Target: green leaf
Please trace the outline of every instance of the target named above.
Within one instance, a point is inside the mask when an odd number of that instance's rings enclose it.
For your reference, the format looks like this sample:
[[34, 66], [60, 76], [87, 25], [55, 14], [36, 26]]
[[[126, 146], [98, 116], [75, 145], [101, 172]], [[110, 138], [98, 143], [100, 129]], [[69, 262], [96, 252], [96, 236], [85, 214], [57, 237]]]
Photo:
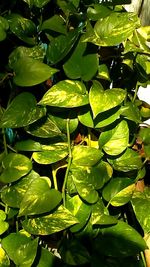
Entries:
[[84, 84], [82, 82], [78, 81], [65, 80], [57, 83], [56, 85], [52, 86], [52, 88], [46, 92], [42, 99], [39, 103], [41, 105], [47, 105], [51, 106], [60, 107], [70, 108], [82, 106], [88, 104], [88, 95], [86, 92], [86, 88]]
[[62, 259], [68, 265], [79, 266], [87, 263], [90, 262], [90, 255], [87, 249], [82, 244], [80, 241], [73, 239], [75, 240], [64, 241], [61, 246], [59, 251]]
[[98, 75], [97, 76], [98, 78], [110, 81], [109, 69], [108, 68], [106, 64], [100, 64], [98, 67]]
[[150, 143], [150, 128], [140, 128], [138, 135], [138, 139], [139, 137], [144, 144], [145, 145], [149, 145]]
[[47, 178], [43, 178], [38, 178], [34, 180], [30, 183], [30, 186], [26, 192], [22, 200], [20, 205], [19, 216], [28, 215], [33, 215], [40, 214], [44, 213], [49, 212], [55, 208], [61, 201], [62, 200], [62, 196], [60, 192], [54, 189], [50, 189], [50, 180]]
[[43, 47], [41, 46], [43, 45], [37, 45], [33, 47], [29, 47], [19, 46], [15, 49], [12, 52], [9, 56], [9, 64], [10, 68], [13, 68], [19, 59], [23, 58], [27, 56], [33, 59], [43, 61], [45, 55], [45, 51]]
[[8, 30], [9, 26], [8, 22], [4, 17], [0, 16], [0, 41], [3, 41], [6, 37], [7, 36], [6, 31]]
[[93, 43], [103, 46], [114, 46], [119, 44], [126, 40], [132, 34], [134, 30], [140, 26], [140, 22], [136, 14], [127, 12], [122, 13], [116, 12], [112, 12], [110, 15], [105, 18], [101, 19], [97, 21], [94, 27], [94, 29], [96, 40], [93, 39]]
[[15, 144], [15, 149], [19, 151], [40, 151], [42, 150], [42, 146], [41, 143], [35, 141], [30, 139], [24, 141], [20, 141]]
[[9, 224], [6, 222], [5, 223], [6, 216], [5, 212], [2, 210], [0, 210], [0, 235], [1, 235], [9, 228]]
[[72, 154], [73, 158], [72, 162], [74, 165], [83, 166], [89, 166], [87, 167], [94, 166], [101, 159], [103, 155], [102, 151], [93, 147], [85, 146], [78, 145], [73, 148]]
[[80, 122], [81, 123], [86, 126], [92, 128], [94, 128], [94, 124], [92, 114], [92, 112], [89, 105], [88, 106], [82, 107], [82, 108], [79, 112], [78, 118]]
[[138, 108], [135, 104], [131, 102], [127, 102], [125, 106], [126, 108], [122, 113], [122, 114], [124, 117], [137, 123], [140, 123], [141, 122], [141, 118], [139, 109]]
[[65, 35], [59, 35], [59, 36], [52, 39], [48, 47], [47, 52], [47, 58], [50, 62], [51, 64], [55, 64], [62, 60], [70, 51], [75, 43], [77, 39], [79, 34], [79, 30], [73, 30], [69, 32], [68, 33], [68, 34], [64, 36]]
[[[37, 7], [40, 8], [44, 7], [45, 5], [51, 1], [52, 0], [33, 0], [33, 4]], [[30, 0], [26, 0], [28, 1]], [[32, 0], [31, 0], [31, 1], [32, 1]]]
[[112, 165], [115, 170], [126, 172], [133, 170], [137, 170], [141, 169], [142, 165], [142, 162], [140, 156], [137, 152], [132, 150], [133, 149], [127, 148], [127, 150], [119, 157], [112, 159], [108, 159], [109, 163]]
[[10, 153], [9, 154], [5, 156], [2, 162], [3, 167], [3, 171], [0, 177], [0, 181], [4, 183], [8, 183], [16, 181], [22, 177], [23, 176], [27, 174], [32, 168], [32, 163], [29, 158], [28, 158], [25, 156], [20, 154]]
[[32, 157], [37, 163], [42, 164], [51, 164], [59, 161], [66, 157], [68, 154], [68, 144], [66, 143], [56, 143], [56, 144], [44, 146], [43, 144], [42, 149], [43, 150], [45, 151], [38, 152], [34, 152], [32, 155]]
[[70, 231], [74, 233], [79, 231], [84, 227], [87, 222], [89, 218], [91, 213], [91, 209], [90, 205], [88, 205], [82, 201], [78, 195], [76, 195], [67, 200], [66, 205], [67, 209], [78, 219], [79, 223], [75, 225], [70, 228]]
[[63, 137], [63, 135], [57, 124], [52, 120], [51, 119], [49, 115], [40, 120], [28, 126], [25, 130], [30, 134], [37, 137], [46, 138], [59, 137]]
[[144, 235], [149, 234], [150, 226], [150, 215], [149, 211], [150, 199], [150, 194], [149, 189], [147, 186], [144, 191], [145, 192], [135, 192], [132, 198], [132, 205], [137, 219], [141, 226], [144, 231]]
[[102, 200], [102, 199], [99, 198], [98, 202], [92, 205], [92, 214], [90, 220], [93, 226], [94, 225], [109, 225], [116, 224], [118, 222], [116, 218], [112, 216], [109, 215], [108, 210], [106, 214], [106, 209]]
[[21, 179], [16, 183], [13, 185], [3, 188], [1, 194], [1, 198], [4, 203], [10, 207], [19, 208], [22, 200], [26, 192], [30, 186], [31, 182], [40, 177], [39, 174], [32, 170], [31, 172]]
[[53, 267], [55, 263], [55, 258], [56, 258], [53, 253], [49, 251], [45, 248], [42, 247], [41, 250], [41, 254], [40, 259], [38, 263], [37, 267], [43, 267], [47, 266], [49, 267]]
[[45, 115], [46, 111], [45, 109], [37, 106], [36, 101], [36, 100], [33, 94], [27, 92], [23, 92], [14, 98], [10, 104], [4, 112], [0, 123], [0, 127], [9, 128], [18, 128], [26, 126], [36, 121]]
[[113, 156], [117, 155], [121, 153], [127, 148], [129, 140], [129, 130], [128, 125], [126, 121], [121, 121], [115, 128], [108, 130], [105, 131], [101, 133], [99, 139], [99, 143], [100, 149], [102, 149], [109, 155]]
[[99, 251], [103, 254], [107, 256], [118, 257], [127, 257], [133, 255], [135, 255], [139, 253], [147, 248], [146, 244], [143, 238], [142, 237], [136, 230], [126, 223], [122, 221], [117, 221], [119, 222], [115, 225], [107, 227], [101, 230], [101, 233], [96, 237], [94, 246], [96, 251], [98, 252]]
[[[81, 197], [83, 199], [87, 202], [93, 204], [91, 203], [95, 203], [98, 199], [98, 193], [96, 190], [99, 184], [99, 180], [95, 178], [97, 178], [97, 176], [95, 177], [91, 174], [90, 176], [89, 172], [92, 171], [88, 168], [86, 168], [88, 169], [79, 167], [77, 168], [72, 168], [70, 174], [71, 178], [73, 181], [75, 185], [76, 189], [78, 193]], [[101, 184], [101, 181], [100, 182]]]
[[110, 180], [110, 181], [104, 188], [102, 194], [104, 199], [109, 202], [112, 206], [121, 206], [129, 202], [132, 196], [135, 189], [135, 185], [131, 179], [123, 177], [124, 178], [117, 178]]
[[[121, 104], [125, 98], [126, 96], [126, 91], [122, 89], [116, 88], [104, 90], [102, 86], [99, 82], [95, 81], [94, 81], [89, 94], [89, 99], [90, 103], [94, 118], [100, 113], [111, 109]], [[95, 100], [96, 97], [96, 102]], [[103, 98], [103, 102], [102, 100]]]
[[30, 45], [32, 45], [36, 44], [36, 41], [34, 36], [36, 33], [36, 25], [32, 22], [34, 21], [25, 18], [18, 14], [15, 14], [13, 13], [7, 17], [9, 23], [10, 29], [17, 37], [26, 43]]
[[67, 34], [67, 31], [65, 22], [63, 18], [58, 15], [55, 15], [50, 18], [44, 21], [41, 27], [41, 30], [50, 30], [64, 34]]
[[19, 233], [12, 233], [10, 234], [2, 240], [2, 247], [6, 252], [11, 260], [18, 266], [24, 267], [28, 267], [31, 266], [35, 258], [38, 244], [38, 238], [37, 238], [33, 240], [29, 237], [24, 234], [17, 232]]
[[37, 60], [28, 57], [24, 57], [22, 58], [21, 58], [15, 63], [13, 67], [15, 74], [14, 78], [13, 79], [16, 84], [23, 87], [29, 86], [33, 86], [43, 82], [49, 78], [55, 73], [59, 70], [57, 70], [55, 69], [50, 67], [47, 65]]
[[111, 14], [112, 11], [108, 8], [105, 6], [101, 4], [102, 5], [98, 4], [93, 4], [92, 6], [88, 7], [87, 12], [87, 14], [88, 18], [94, 21], [96, 21], [101, 18], [104, 18]]
[[8, 256], [5, 251], [1, 246], [0, 249], [0, 266], [2, 267], [6, 267], [10, 266], [10, 262]]
[[[80, 41], [82, 40], [80, 39], [77, 46], [76, 47], [68, 61], [63, 65], [64, 71], [68, 78], [72, 79], [76, 79], [80, 78], [85, 81], [87, 81], [91, 80], [94, 75], [96, 74], [98, 67], [98, 61], [97, 54], [91, 53], [86, 54], [87, 44]], [[90, 68], [87, 68], [87, 66], [90, 66]]]
[[48, 235], [59, 232], [66, 229], [71, 226], [77, 223], [78, 223], [78, 221], [70, 212], [70, 211], [63, 206], [60, 206], [56, 211], [51, 214], [45, 216], [41, 216], [36, 218], [27, 219], [22, 223], [25, 230], [32, 234], [37, 235]]

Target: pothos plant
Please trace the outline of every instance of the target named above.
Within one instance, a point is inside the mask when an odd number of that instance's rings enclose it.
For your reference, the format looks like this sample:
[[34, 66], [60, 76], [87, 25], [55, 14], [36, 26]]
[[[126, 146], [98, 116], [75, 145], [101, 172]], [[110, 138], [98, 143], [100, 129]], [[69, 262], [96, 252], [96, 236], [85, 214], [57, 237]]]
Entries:
[[0, 92], [1, 96], [0, 123], [1, 130], [0, 135], [1, 150], [0, 159], [1, 164], [0, 171], [0, 266], [5, 267], [10, 266], [31, 267], [29, 266], [48, 267], [86, 266], [93, 267], [122, 267], [129, 266], [144, 267], [149, 266], [150, 230], [150, 197], [149, 182], [147, 178], [150, 155], [150, 130], [146, 125], [139, 127], [145, 119], [150, 117], [150, 108], [148, 104], [139, 100], [137, 96], [139, 85], [145, 86], [149, 83], [150, 65], [150, 50], [148, 44], [150, 37], [150, 26], [142, 27], [137, 14], [126, 12], [122, 5], [131, 1], [117, 1], [43, 0], [20, 0], [6, 1], [2, 0], [0, 4]]

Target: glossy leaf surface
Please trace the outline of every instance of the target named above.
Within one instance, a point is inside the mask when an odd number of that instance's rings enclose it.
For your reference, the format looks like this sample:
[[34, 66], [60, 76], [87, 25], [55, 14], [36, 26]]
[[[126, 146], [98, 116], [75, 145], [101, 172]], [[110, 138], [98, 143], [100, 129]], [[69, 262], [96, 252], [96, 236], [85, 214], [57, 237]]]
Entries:
[[72, 161], [74, 165], [83, 166], [93, 166], [102, 158], [103, 154], [101, 150], [92, 147], [84, 146], [75, 146], [73, 149], [72, 156], [73, 154], [73, 159]]
[[9, 228], [9, 224], [6, 222], [5, 223], [6, 216], [5, 212], [2, 210], [0, 210], [0, 235], [1, 235]]
[[10, 266], [10, 262], [8, 256], [5, 251], [1, 246], [0, 249], [0, 264], [1, 266], [6, 267]]
[[32, 163], [29, 158], [28, 158], [25, 156], [20, 154], [10, 153], [3, 159], [3, 169], [4, 169], [0, 177], [0, 181], [4, 183], [8, 183], [16, 181], [22, 177], [23, 176], [27, 174], [32, 168]]
[[46, 93], [43, 97], [39, 103], [39, 104], [44, 105], [54, 106], [58, 107], [62, 107], [71, 108], [81, 106], [88, 104], [88, 95], [87, 95], [85, 86], [82, 82], [78, 81], [65, 80], [59, 82], [55, 85], [48, 91]]
[[45, 109], [37, 106], [35, 97], [30, 93], [26, 92], [24, 92], [15, 97], [10, 104], [3, 114], [0, 124], [0, 127], [10, 128], [14, 128], [23, 127], [33, 123], [45, 115], [46, 111]]
[[23, 222], [23, 226], [25, 230], [32, 234], [39, 235], [47, 235], [51, 234], [56, 233], [65, 229], [79, 222], [78, 221], [72, 214], [71, 214], [69, 210], [68, 210], [62, 206], [60, 206], [56, 211], [51, 214], [41, 217], [27, 219], [24, 221]]
[[129, 138], [129, 131], [128, 126], [126, 121], [121, 121], [116, 127], [107, 131], [102, 132], [99, 138], [99, 146], [109, 155], [113, 156], [121, 154], [127, 147], [128, 146]]

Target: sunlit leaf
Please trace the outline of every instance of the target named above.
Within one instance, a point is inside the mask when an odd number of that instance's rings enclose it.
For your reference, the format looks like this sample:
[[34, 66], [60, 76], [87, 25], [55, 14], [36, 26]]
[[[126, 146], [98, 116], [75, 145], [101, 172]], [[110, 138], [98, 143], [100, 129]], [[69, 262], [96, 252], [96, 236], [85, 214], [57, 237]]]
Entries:
[[100, 150], [93, 147], [85, 146], [78, 145], [73, 148], [72, 157], [73, 155], [73, 161], [72, 159], [73, 164], [80, 166], [92, 166], [96, 164], [102, 157], [103, 156], [103, 152]]
[[6, 222], [5, 223], [6, 216], [5, 212], [2, 210], [0, 210], [0, 235], [1, 235], [9, 228], [9, 224]]
[[41, 217], [27, 219], [24, 221], [23, 222], [23, 226], [25, 230], [32, 234], [39, 235], [47, 235], [59, 232], [79, 222], [78, 221], [72, 214], [71, 214], [69, 210], [62, 206], [60, 206], [56, 211], [51, 214], [44, 216], [39, 216]]
[[82, 82], [78, 81], [64, 80], [65, 81], [60, 81], [49, 90], [48, 90], [39, 103], [39, 104], [44, 105], [54, 106], [58, 107], [62, 107], [71, 108], [81, 106], [88, 104], [88, 96], [86, 92], [86, 88], [84, 84]]
[[12, 233], [5, 237], [2, 241], [2, 247], [6, 252], [9, 257], [16, 265], [24, 267], [28, 267], [31, 266], [35, 258], [38, 244], [38, 238], [37, 238], [33, 240], [29, 237], [23, 234], [18, 232], [19, 233]]
[[35, 85], [43, 82], [49, 78], [55, 73], [59, 70], [52, 68], [46, 64], [45, 64], [40, 61], [27, 57], [22, 57], [15, 63], [13, 67], [15, 74], [13, 79], [15, 84], [16, 84], [23, 87], [26, 86], [33, 86]]
[[44, 108], [40, 107], [37, 106], [36, 100], [33, 94], [27, 92], [23, 92], [14, 98], [8, 107], [4, 112], [0, 123], [0, 127], [11, 128], [18, 128], [26, 126], [36, 121], [45, 115], [46, 111]]
[[127, 148], [129, 140], [129, 129], [126, 121], [121, 121], [116, 127], [107, 131], [105, 131], [100, 134], [99, 141], [99, 145], [107, 154], [112, 155], [117, 155], [121, 153]]
[[112, 165], [115, 170], [126, 172], [133, 170], [141, 169], [142, 166], [142, 162], [140, 156], [137, 152], [132, 150], [133, 149], [127, 148], [127, 150], [119, 157], [117, 157], [113, 159], [109, 159], [109, 163]]
[[0, 264], [1, 266], [6, 267], [10, 266], [10, 263], [9, 258], [5, 251], [1, 246], [0, 249]]
[[[90, 103], [94, 118], [100, 113], [111, 109], [121, 104], [125, 98], [126, 96], [126, 91], [122, 89], [116, 88], [104, 90], [102, 86], [99, 82], [95, 81], [94, 81], [89, 94], [89, 99]], [[95, 100], [96, 97], [96, 102]]]
[[131, 198], [135, 189], [135, 185], [131, 179], [123, 177], [124, 178], [117, 178], [110, 180], [110, 181], [104, 188], [102, 194], [104, 199], [110, 203], [111, 205], [116, 206], [120, 206], [125, 204], [130, 201]]
[[54, 209], [60, 202], [62, 198], [62, 196], [60, 192], [54, 189], [51, 189], [50, 186], [50, 182], [48, 178], [37, 178], [30, 183], [30, 186], [26, 192], [22, 200], [20, 205], [19, 216], [28, 215], [32, 215], [45, 213], [50, 211]]
[[29, 158], [28, 158], [25, 156], [20, 154], [10, 153], [9, 154], [5, 156], [2, 162], [3, 166], [3, 171], [0, 177], [0, 181], [4, 183], [8, 183], [16, 181], [22, 177], [23, 176], [27, 174], [32, 168], [32, 163]]

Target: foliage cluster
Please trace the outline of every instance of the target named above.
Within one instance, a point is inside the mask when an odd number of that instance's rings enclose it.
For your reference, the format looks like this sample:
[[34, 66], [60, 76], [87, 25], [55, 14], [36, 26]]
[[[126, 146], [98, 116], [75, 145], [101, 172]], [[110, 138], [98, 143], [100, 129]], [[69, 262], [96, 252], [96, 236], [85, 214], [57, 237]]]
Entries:
[[[145, 119], [150, 117], [150, 108], [148, 104], [138, 100], [137, 93], [140, 85], [145, 86], [149, 83], [150, 73], [150, 49], [148, 45], [150, 38], [150, 27], [141, 27], [139, 18], [136, 14], [125, 11], [122, 5], [130, 1], [66, 0], [3, 0], [0, 4], [0, 92], [1, 96], [0, 121], [0, 199], [0, 266], [41, 267], [66, 267], [71, 266], [110, 267], [146, 267], [146, 256], [145, 249], [150, 248], [150, 218], [149, 213], [150, 194], [148, 186], [148, 180], [145, 179], [145, 186], [139, 189], [137, 185], [145, 177], [149, 166], [150, 152], [150, 131], [148, 127], [138, 128]], [[56, 248], [57, 254], [53, 253]]]

